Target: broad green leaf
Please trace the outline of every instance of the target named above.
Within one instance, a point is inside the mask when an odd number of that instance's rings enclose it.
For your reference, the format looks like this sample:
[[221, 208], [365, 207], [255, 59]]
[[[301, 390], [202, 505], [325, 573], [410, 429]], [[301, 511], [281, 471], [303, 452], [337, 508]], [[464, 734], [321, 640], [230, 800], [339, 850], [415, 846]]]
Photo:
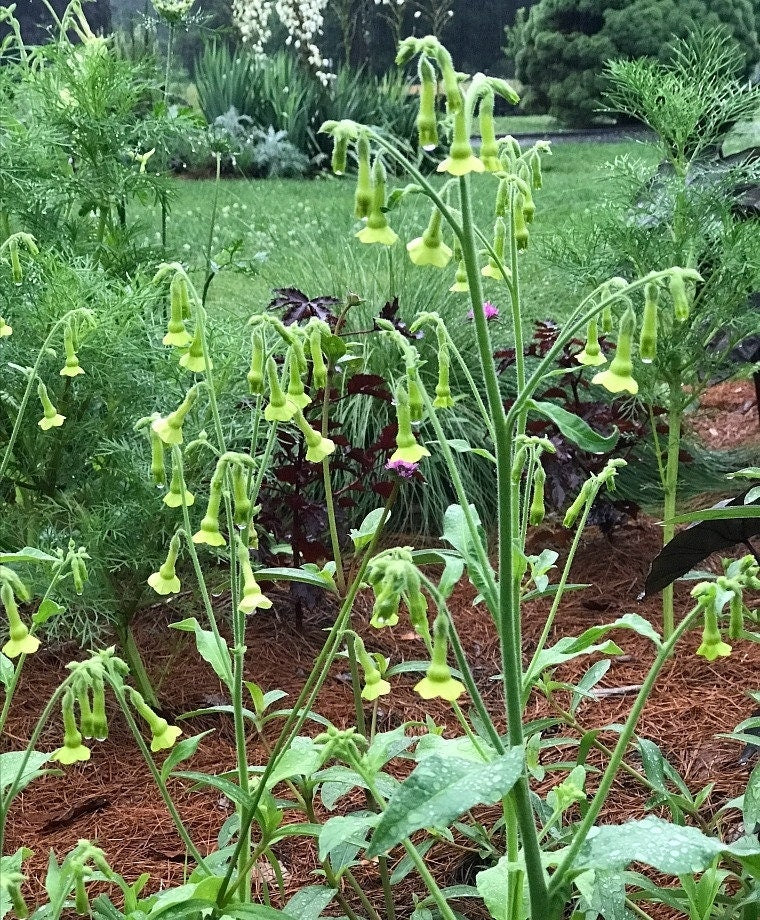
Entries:
[[15, 672], [15, 669], [12, 661], [0, 652], [0, 682], [7, 688], [12, 680]]
[[[415, 864], [409, 854], [405, 853], [394, 869], [390, 880], [392, 885], [396, 885], [400, 882], [415, 870]], [[424, 857], [436, 842], [434, 838], [429, 837], [418, 844], [412, 844], [420, 857]]]
[[577, 685], [576, 689], [573, 693], [570, 706], [570, 713], [575, 714], [582, 700], [589, 695], [589, 691], [605, 676], [611, 665], [610, 659], [603, 659], [591, 665]]
[[214, 731], [212, 728], [197, 735], [184, 739], [173, 747], [161, 767], [161, 776], [163, 780], [167, 779], [173, 769], [181, 762], [192, 757], [196, 752], [199, 745], [202, 739]]
[[700, 511], [686, 513], [674, 516], [669, 523], [676, 524], [714, 520], [749, 519], [760, 518], [760, 505], [755, 504], [750, 506], [743, 505], [704, 509]]
[[[367, 789], [365, 781], [354, 771], [348, 768], [340, 766], [335, 766], [322, 771], [314, 778], [321, 783], [320, 794], [323, 804], [331, 812], [341, 798], [356, 788]], [[375, 775], [375, 782], [382, 795], [387, 798], [393, 795], [400, 784], [395, 778], [384, 773]]]
[[478, 747], [466, 736], [462, 735], [449, 739], [444, 738], [439, 735], [432, 733], [424, 736], [419, 740], [413, 757], [418, 763], [434, 755], [443, 758], [454, 758], [480, 764], [491, 761], [497, 756], [497, 752], [493, 749], [489, 743], [481, 739], [478, 740]]
[[324, 761], [324, 750], [316, 745], [311, 737], [304, 736], [295, 738], [290, 746], [278, 760], [276, 765], [267, 780], [266, 788], [270, 790], [280, 782], [295, 776], [309, 776], [318, 770]]
[[597, 654], [618, 655], [622, 653], [622, 649], [612, 640], [608, 640], [600, 644], [578, 644], [578, 639], [571, 637], [563, 637], [553, 646], [542, 651], [531, 664], [530, 668], [526, 671], [523, 681], [524, 690], [531, 687], [540, 674], [544, 671], [584, 655]]
[[446, 442], [452, 450], [458, 453], [471, 453], [489, 460], [495, 464], [497, 458], [490, 452], [483, 448], [473, 448], [465, 439], [447, 439]]
[[[488, 593], [488, 572], [484, 571], [481, 565], [472, 536], [467, 526], [463, 509], [458, 505], [450, 505], [444, 515], [444, 530], [442, 538], [457, 550], [466, 564], [469, 578], [478, 591], [485, 597]], [[477, 527], [480, 541], [484, 548], [486, 544], [485, 537], [474, 505], [470, 505], [469, 509]], [[489, 567], [491, 580], [495, 580], [493, 570]]]
[[296, 920], [317, 920], [333, 899], [336, 893], [335, 889], [322, 886], [306, 886], [298, 891], [288, 902], [285, 907], [285, 911]]
[[585, 451], [596, 454], [602, 454], [607, 453], [614, 449], [619, 439], [619, 430], [615, 427], [609, 436], [601, 435], [593, 429], [580, 417], [551, 402], [542, 402], [530, 400], [529, 407], [548, 418], [555, 424], [564, 437]]
[[280, 581], [297, 582], [337, 593], [337, 589], [331, 574], [323, 569], [318, 572], [303, 568], [274, 567], [257, 570], [255, 574], [258, 581]]
[[53, 617], [63, 614], [66, 609], [50, 598], [46, 598], [41, 603], [33, 615], [32, 620], [35, 624], [40, 625], [45, 623]]
[[747, 833], [753, 833], [755, 828], [760, 822], [760, 764], [753, 769], [748, 782], [743, 798], [742, 810], [744, 827]]
[[600, 916], [606, 920], [627, 920], [628, 915], [625, 904], [625, 883], [623, 873], [614, 871], [592, 870], [583, 873], [575, 879], [575, 885], [583, 897], [586, 916], [596, 917]]
[[418, 738], [406, 734], [406, 726], [402, 725], [390, 731], [376, 734], [365, 756], [368, 767], [374, 772], [379, 772], [385, 764], [406, 750], [416, 742]]
[[351, 814], [347, 816], [336, 816], [329, 819], [323, 826], [319, 836], [319, 860], [324, 861], [336, 847], [346, 843], [351, 843], [361, 848], [366, 847], [366, 837], [369, 830], [377, 825], [380, 815], [364, 811]]
[[450, 597], [464, 570], [464, 561], [460, 555], [446, 550], [418, 550], [413, 552], [413, 558], [416, 565], [444, 565], [444, 570], [439, 580], [438, 588], [445, 600]]
[[11, 751], [0, 754], [0, 792], [4, 793], [15, 781], [17, 794], [37, 777], [44, 775], [44, 771], [40, 769], [50, 758], [50, 754], [36, 751], [31, 751], [26, 764], [21, 772], [26, 751]]
[[57, 557], [53, 556], [33, 547], [24, 547], [23, 549], [12, 553], [0, 553], [0, 564], [6, 565], [15, 563], [20, 564], [38, 564], [42, 563], [49, 564], [56, 563], [60, 561]]
[[493, 920], [511, 920], [508, 910], [510, 887], [519, 882], [522, 870], [514, 864], [509, 862], [507, 855], [501, 857], [495, 866], [477, 873], [475, 881], [477, 890], [485, 903]]
[[[25, 859], [32, 855], [32, 851], [25, 847], [21, 847], [11, 854], [0, 856], [0, 881], [4, 873], [19, 872], [23, 872], [22, 866]], [[4, 885], [0, 885], [0, 920], [12, 909], [12, 903], [10, 898]]]
[[300, 919], [288, 911], [281, 911], [271, 907], [261, 904], [248, 903], [246, 904], [236, 904], [225, 906], [223, 917], [232, 917], [238, 920], [298, 920]]
[[230, 653], [225, 639], [221, 636], [218, 641], [210, 630], [203, 629], [195, 617], [191, 617], [179, 622], [170, 624], [171, 628], [194, 633], [198, 652], [205, 661], [210, 664], [217, 675], [224, 684], [229, 686], [232, 672], [232, 663]]
[[350, 536], [354, 544], [354, 548], [358, 552], [370, 543], [374, 537], [383, 519], [386, 509], [381, 507], [374, 510], [365, 517], [358, 529], [351, 528], [350, 532]]
[[499, 801], [513, 786], [523, 771], [523, 748], [515, 747], [486, 765], [479, 765], [467, 760], [434, 755], [424, 760], [401, 785], [391, 798], [370, 843], [367, 853], [369, 858], [384, 853], [419, 829], [429, 827], [445, 828], [471, 808], [480, 804], [492, 804]]
[[250, 800], [248, 795], [242, 790], [238, 784], [222, 776], [218, 776], [197, 771], [178, 771], [173, 774], [176, 778], [191, 780], [198, 788], [209, 787], [216, 789], [233, 803], [247, 807]]

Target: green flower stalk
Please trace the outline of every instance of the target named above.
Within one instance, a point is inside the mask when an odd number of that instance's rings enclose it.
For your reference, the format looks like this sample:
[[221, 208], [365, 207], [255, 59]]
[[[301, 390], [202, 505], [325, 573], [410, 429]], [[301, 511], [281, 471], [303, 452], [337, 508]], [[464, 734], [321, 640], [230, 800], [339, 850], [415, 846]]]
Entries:
[[189, 389], [183, 401], [178, 408], [169, 414], [166, 418], [160, 417], [154, 420], [151, 425], [152, 429], [166, 445], [179, 445], [183, 443], [183, 424], [189, 412], [197, 399], [198, 388], [196, 384]]
[[391, 246], [398, 240], [398, 235], [389, 227], [384, 211], [386, 204], [386, 185], [387, 177], [385, 167], [381, 157], [377, 155], [372, 168], [373, 194], [372, 204], [367, 219], [366, 225], [356, 233], [356, 237], [363, 243]]
[[260, 331], [254, 330], [251, 337], [251, 361], [250, 368], [246, 377], [248, 385], [249, 391], [252, 395], [264, 395], [264, 373], [265, 353], [263, 335]]
[[287, 361], [289, 376], [289, 381], [286, 396], [287, 400], [301, 410], [312, 402], [311, 397], [306, 394], [299, 365], [299, 360], [294, 348], [291, 348], [288, 354]]
[[193, 337], [188, 350], [180, 357], [179, 362], [180, 366], [193, 373], [200, 374], [211, 370], [213, 366], [211, 359], [206, 357], [204, 353], [202, 331], [202, 325], [200, 321], [197, 321]]
[[13, 331], [11, 326], [6, 322], [4, 318], [0, 317], [0, 338], [7, 337], [11, 336]]
[[94, 739], [101, 742], [107, 739], [108, 735], [108, 723], [105, 702], [105, 689], [103, 679], [99, 677], [94, 679], [93, 690], [93, 703], [92, 712]]
[[270, 356], [266, 362], [266, 368], [269, 386], [269, 402], [264, 411], [265, 419], [270, 422], [280, 421], [289, 422], [298, 410], [298, 406], [287, 398], [281, 386], [277, 373], [276, 365], [274, 358]]
[[690, 311], [690, 305], [683, 272], [679, 271], [671, 274], [669, 281], [669, 290], [674, 309], [674, 316], [678, 322], [683, 322], [689, 317]]
[[631, 355], [632, 351], [632, 344], [635, 328], [635, 315], [630, 305], [626, 310], [621, 320], [616, 352], [608, 370], [598, 373], [592, 378], [592, 382], [602, 386], [610, 392], [617, 393], [626, 391], [635, 396], [638, 391], [638, 384], [632, 375], [633, 368]]
[[169, 725], [167, 721], [159, 716], [149, 707], [140, 693], [131, 687], [128, 688], [131, 702], [137, 713], [144, 719], [151, 731], [152, 737], [150, 747], [151, 751], [155, 752], [173, 747], [178, 737], [183, 733], [179, 727]]
[[176, 564], [180, 549], [180, 537], [176, 533], [171, 540], [166, 559], [157, 572], [150, 575], [147, 581], [148, 585], [157, 593], [164, 596], [178, 593], [181, 589], [180, 581], [176, 573]]
[[30, 634], [28, 629], [21, 619], [18, 610], [11, 585], [5, 580], [0, 588], [0, 600], [4, 608], [9, 627], [9, 638], [3, 646], [2, 651], [5, 656], [11, 659], [15, 658], [22, 654], [33, 654], [39, 649], [40, 640]]
[[419, 58], [418, 73], [420, 82], [419, 97], [420, 104], [416, 122], [420, 147], [427, 152], [434, 150], [439, 143], [435, 105], [437, 90], [437, 78], [434, 66], [424, 54]]
[[183, 271], [176, 271], [170, 285], [170, 316], [167, 326], [167, 332], [162, 341], [164, 345], [182, 348], [187, 347], [192, 342], [192, 338], [185, 328], [184, 319], [190, 315], [190, 300], [188, 284], [188, 280]]
[[226, 465], [226, 461], [220, 459], [210, 482], [209, 499], [205, 515], [201, 521], [200, 528], [192, 537], [193, 543], [198, 544], [204, 544], [214, 547], [225, 546], [227, 541], [220, 531], [219, 524], [219, 513], [222, 496], [223, 484]]
[[370, 701], [375, 701], [381, 696], [389, 694], [391, 690], [391, 685], [383, 676], [374, 659], [367, 651], [363, 640], [357, 636], [354, 641], [357, 659], [364, 673], [364, 686], [361, 692], [361, 698]]
[[272, 601], [265, 596], [255, 578], [250, 561], [249, 550], [237, 535], [235, 541], [236, 552], [240, 567], [240, 571], [243, 579], [243, 587], [241, 599], [238, 606], [240, 612], [247, 615], [253, 613], [258, 609], [268, 609], [272, 607]]
[[67, 689], [62, 699], [62, 716], [64, 727], [64, 741], [62, 746], [50, 755], [50, 760], [59, 762], [63, 765], [70, 765], [77, 762], [83, 762], [89, 760], [91, 755], [90, 749], [82, 743], [82, 736], [77, 727], [74, 708], [75, 698], [72, 689]]
[[566, 512], [563, 521], [563, 525], [566, 529], [572, 527], [583, 510], [591, 495], [593, 487], [592, 480], [587, 480], [583, 485], [578, 495]]
[[446, 619], [439, 614], [436, 618], [433, 630], [433, 645], [431, 661], [424, 678], [417, 683], [414, 689], [423, 699], [427, 700], [437, 698], [450, 702], [456, 701], [465, 690], [464, 684], [453, 678], [447, 662], [448, 644], [448, 625]]
[[438, 378], [435, 391], [435, 398], [433, 402], [433, 406], [438, 409], [447, 409], [454, 407], [454, 400], [451, 393], [449, 380], [450, 364], [450, 358], [448, 345], [444, 337], [443, 330], [439, 329], [438, 368]]
[[639, 343], [639, 354], [642, 362], [646, 364], [652, 363], [656, 357], [658, 332], [658, 321], [659, 289], [655, 283], [651, 282], [645, 285], [645, 299], [642, 326]]
[[155, 431], [151, 428], [149, 432], [149, 436], [151, 449], [151, 476], [155, 485], [162, 486], [166, 484], [166, 475], [164, 449], [164, 443]]
[[539, 463], [536, 467], [533, 478], [533, 488], [532, 499], [529, 511], [529, 522], [532, 526], [536, 526], [542, 523], [546, 514], [545, 505], [545, 490], [546, 474], [542, 466]]
[[43, 417], [37, 422], [40, 428], [46, 431], [54, 427], [59, 427], [63, 425], [66, 417], [59, 413], [50, 399], [48, 393], [47, 388], [43, 382], [39, 380], [38, 387], [38, 394], [43, 410]]
[[393, 463], [400, 460], [409, 463], [417, 463], [424, 457], [430, 456], [429, 451], [417, 442], [412, 430], [409, 395], [403, 385], [399, 385], [396, 391], [396, 409], [397, 423], [396, 450], [392, 455], [389, 462]]
[[232, 467], [231, 475], [234, 506], [233, 519], [234, 524], [239, 527], [244, 528], [250, 525], [252, 510], [252, 502], [248, 495], [248, 478], [244, 469], [241, 463], [235, 463]]
[[370, 143], [367, 134], [363, 132], [358, 137], [356, 146], [357, 162], [357, 184], [354, 199], [354, 206], [356, 219], [365, 219], [369, 216], [373, 202], [373, 194], [372, 175], [370, 159]]
[[410, 241], [406, 246], [411, 262], [418, 266], [431, 266], [439, 268], [445, 268], [451, 260], [453, 250], [443, 242], [441, 227], [442, 216], [438, 208], [434, 207], [427, 227], [422, 236]]
[[602, 353], [598, 338], [597, 320], [593, 319], [588, 323], [586, 342], [582, 351], [575, 355], [575, 360], [585, 366], [599, 366], [606, 363], [606, 358]]
[[327, 385], [328, 377], [327, 367], [326, 367], [322, 350], [322, 332], [317, 328], [313, 328], [309, 337], [310, 354], [312, 361], [312, 379], [315, 386], [320, 389]]
[[307, 446], [306, 461], [314, 463], [320, 463], [335, 451], [336, 447], [335, 443], [328, 438], [323, 437], [321, 433], [315, 430], [308, 422], [303, 415], [302, 411], [299, 409], [292, 420], [304, 435]]
[[479, 124], [481, 140], [480, 157], [487, 171], [495, 173], [501, 171], [501, 165], [495, 131], [494, 113], [495, 97], [493, 92], [485, 92], [479, 101]]
[[458, 177], [474, 172], [479, 173], [485, 172], [486, 168], [482, 160], [475, 156], [470, 141], [469, 121], [464, 104], [454, 116], [453, 140], [449, 150], [449, 156], [437, 166], [437, 172], [445, 172]]
[[[502, 217], [498, 217], [495, 222], [494, 231], [493, 249], [499, 261], [503, 264], [504, 259], [506, 236], [506, 225], [505, 221]], [[486, 277], [499, 281], [503, 280], [502, 272], [497, 262], [493, 257], [489, 256], [488, 264], [481, 269], [481, 274]], [[511, 276], [511, 271], [506, 267], [507, 278]]]
[[187, 489], [179, 467], [175, 464], [172, 470], [172, 474], [168, 491], [163, 498], [164, 504], [171, 508], [175, 508], [182, 507], [184, 498], [184, 503], [189, 507], [194, 504], [195, 498], [193, 494]]
[[59, 371], [60, 376], [69, 377], [74, 377], [85, 373], [84, 369], [80, 366], [79, 360], [75, 352], [73, 338], [73, 331], [68, 324], [64, 330], [64, 338], [65, 362], [64, 367]]

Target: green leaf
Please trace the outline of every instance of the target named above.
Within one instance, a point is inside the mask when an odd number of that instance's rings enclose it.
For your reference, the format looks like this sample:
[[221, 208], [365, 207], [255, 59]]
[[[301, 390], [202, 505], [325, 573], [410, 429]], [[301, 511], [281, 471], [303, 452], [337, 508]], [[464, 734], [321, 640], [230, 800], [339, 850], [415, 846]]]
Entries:
[[401, 785], [391, 798], [368, 847], [367, 857], [383, 854], [418, 829], [429, 827], [445, 828], [475, 805], [496, 803], [512, 788], [522, 773], [524, 757], [522, 747], [514, 747], [488, 764], [479, 765], [467, 760], [434, 755], [424, 760]]
[[742, 809], [743, 819], [743, 823], [747, 833], [752, 833], [757, 824], [760, 823], [760, 764], [753, 769], [748, 782], [744, 795]]
[[229, 687], [232, 671], [232, 663], [230, 653], [225, 639], [221, 636], [218, 641], [211, 631], [203, 629], [195, 617], [191, 617], [179, 622], [170, 624], [170, 628], [195, 633], [197, 651], [205, 661], [209, 663], [222, 682]]
[[333, 899], [336, 893], [335, 889], [322, 886], [306, 886], [298, 891], [288, 902], [285, 907], [287, 914], [299, 920], [317, 920]]
[[578, 683], [575, 691], [572, 696], [570, 707], [570, 713], [574, 715], [583, 698], [589, 695], [589, 691], [605, 676], [611, 665], [610, 659], [603, 659], [591, 665]]
[[446, 550], [417, 550], [412, 553], [415, 564], [419, 566], [426, 565], [443, 565], [444, 569], [439, 581], [438, 587], [445, 600], [450, 597], [464, 570], [464, 561], [460, 555]]
[[614, 449], [619, 439], [619, 430], [615, 427], [609, 436], [601, 435], [593, 429], [580, 417], [551, 402], [542, 402], [530, 400], [528, 404], [530, 408], [550, 419], [567, 439], [585, 451], [596, 454], [602, 454], [607, 453]]
[[0, 754], [0, 792], [4, 793], [15, 781], [17, 793], [24, 789], [28, 784], [45, 773], [41, 768], [50, 758], [50, 754], [36, 751], [31, 752], [21, 774], [20, 773], [26, 751], [11, 751]]
[[377, 825], [380, 816], [369, 812], [359, 812], [346, 816], [339, 816], [331, 817], [323, 826], [319, 836], [319, 858], [322, 862], [327, 859], [335, 848], [346, 843], [351, 843], [361, 848], [366, 847], [366, 837], [369, 830]]
[[0, 564], [6, 565], [15, 563], [20, 564], [50, 564], [60, 562], [58, 558], [33, 547], [24, 547], [22, 550], [11, 553], [0, 553]]
[[202, 739], [214, 731], [214, 729], [210, 729], [197, 735], [184, 739], [173, 747], [163, 763], [161, 769], [161, 779], [166, 780], [174, 768], [181, 762], [194, 756]]
[[266, 788], [270, 790], [280, 782], [295, 776], [309, 776], [321, 767], [324, 757], [324, 753], [321, 747], [316, 746], [312, 738], [305, 736], [295, 738], [290, 746], [278, 760], [276, 765], [267, 780]]
[[45, 623], [53, 617], [65, 613], [66, 608], [60, 605], [50, 598], [46, 598], [41, 603], [31, 618], [34, 624], [40, 625]]
[[303, 568], [274, 567], [257, 570], [255, 574], [257, 581], [278, 581], [297, 582], [337, 593], [337, 589], [331, 575], [324, 570], [317, 572]]
[[674, 516], [669, 523], [676, 524], [689, 523], [712, 520], [727, 520], [760, 518], [760, 505], [743, 505], [716, 508], [710, 508]]
[[0, 681], [7, 689], [12, 680], [15, 672], [15, 669], [12, 661], [0, 652]]
[[[465, 519], [464, 511], [460, 505], [450, 505], [444, 515], [444, 530], [442, 538], [457, 550], [467, 566], [468, 575], [472, 583], [483, 596], [488, 596], [488, 573], [483, 570], [482, 566]], [[469, 509], [478, 531], [481, 544], [485, 549], [485, 537], [474, 505], [470, 505]], [[491, 580], [495, 579], [493, 571], [489, 565]]]
[[606, 920], [625, 920], [628, 916], [625, 905], [625, 885], [623, 873], [598, 870], [592, 870], [581, 874], [575, 880], [575, 884], [584, 899], [586, 916], [596, 917], [600, 916]]
[[475, 880], [477, 889], [484, 902], [493, 920], [511, 920], [508, 910], [510, 887], [517, 874], [514, 866], [510, 866], [507, 855], [501, 857], [495, 866], [477, 873]]
[[[473, 448], [465, 439], [446, 439], [446, 442], [451, 449], [458, 453], [471, 453], [489, 460], [494, 464], [497, 462], [495, 456], [487, 450], [482, 448]], [[434, 441], [433, 443], [439, 443]]]
[[364, 519], [360, 525], [359, 529], [350, 529], [350, 536], [354, 544], [355, 550], [358, 552], [370, 543], [374, 537], [381, 523], [386, 512], [385, 508], [381, 507], [370, 512]]

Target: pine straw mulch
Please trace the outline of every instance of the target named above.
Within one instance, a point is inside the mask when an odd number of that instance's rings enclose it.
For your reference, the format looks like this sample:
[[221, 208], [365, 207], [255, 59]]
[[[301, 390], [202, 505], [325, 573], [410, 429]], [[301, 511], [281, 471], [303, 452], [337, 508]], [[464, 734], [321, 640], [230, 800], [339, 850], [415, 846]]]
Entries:
[[[109, 740], [94, 745], [91, 762], [39, 780], [17, 799], [10, 815], [6, 853], [23, 844], [35, 852], [26, 865], [30, 898], [40, 897], [50, 849], [61, 858], [82, 836], [103, 846], [113, 866], [129, 880], [149, 871], [149, 891], [181, 882], [186, 872], [184, 848], [119, 713], [111, 712]], [[754, 707], [744, 690], [757, 688], [760, 646], [737, 642], [731, 658], [709, 663], [693, 655], [700, 638], [696, 633], [684, 641], [677, 656], [665, 667], [640, 721], [639, 734], [656, 742], [693, 791], [715, 783], [703, 810], [706, 818], [744, 789], [752, 764], [740, 763], [737, 744], [714, 737], [751, 715]], [[553, 631], [552, 640], [634, 611], [659, 626], [660, 597], [638, 600], [649, 564], [661, 544], [659, 525], [643, 518], [618, 528], [610, 537], [592, 529], [584, 537], [571, 580], [593, 586], [567, 595]], [[145, 611], [138, 625], [138, 641], [168, 717], [226, 701], [219, 682], [195, 653], [193, 636], [167, 629], [167, 624], [195, 612], [183, 597]], [[283, 689], [294, 699], [309, 671], [332, 618], [325, 611], [309, 617], [301, 633], [294, 630], [287, 597], [279, 594], [274, 609], [251, 618], [247, 638], [247, 677], [265, 689]], [[474, 606], [471, 586], [460, 584], [451, 600], [451, 608], [486, 702], [503, 729], [501, 683], [492, 677], [498, 672], [498, 642], [490, 617], [482, 605]], [[64, 673], [66, 662], [83, 654], [74, 646], [39, 652], [25, 672], [3, 743], [4, 750], [22, 747], [39, 712]], [[177, 779], [170, 784], [178, 807], [196, 845], [204, 852], [213, 849], [218, 831], [231, 812], [228, 801], [214, 792], [191, 790]], [[379, 709], [379, 731], [429, 714], [453, 736], [458, 731], [448, 707], [438, 701], [423, 703], [412, 691], [417, 677], [411, 674], [394, 678], [394, 690]], [[191, 763], [192, 769], [220, 773], [235, 766], [232, 724], [226, 716], [204, 716], [185, 723], [186, 735], [213, 728]], [[385, 653], [393, 662], [424, 658], [423, 646], [403, 618], [395, 629], [378, 632], [368, 626], [369, 597], [358, 598], [355, 625], [371, 650]], [[653, 659], [652, 644], [631, 632], [613, 634], [625, 653], [614, 659], [601, 687], [618, 688], [640, 685]], [[340, 727], [354, 723], [354, 710], [346, 664], [337, 661], [318, 700], [316, 710]], [[439, 843], [428, 854], [432, 871], [443, 884], [472, 883], [479, 864], [466, 849]], [[316, 853], [311, 842], [296, 839], [278, 847], [289, 891], [318, 882]], [[621, 774], [602, 816], [603, 821], [620, 822], [643, 815], [649, 794], [631, 777]], [[601, 727], [624, 720], [633, 696], [627, 693], [582, 702], [578, 717], [585, 729]], [[523, 623], [525, 652], [529, 656], [545, 623], [546, 602], [528, 604]], [[559, 528], [546, 527], [533, 537], [535, 548], [552, 547], [565, 556], [568, 536]], [[423, 893], [413, 875], [394, 890], [399, 918], [410, 915], [413, 892]], [[367, 895], [380, 907], [383, 898], [374, 865], [360, 867], [356, 874]], [[583, 657], [558, 669], [558, 678], [575, 682], [592, 661]], [[37, 748], [50, 751], [60, 744], [61, 730], [56, 718], [43, 733]], [[259, 739], [250, 737], [250, 762], [263, 764], [267, 753]], [[552, 714], [545, 700], [535, 695], [529, 705], [530, 718]], [[721, 828], [729, 838], [741, 832], [738, 814], [730, 811]], [[678, 614], [689, 608], [688, 584], [675, 589]], [[457, 905], [465, 916], [485, 916], [465, 900]], [[536, 787], [543, 795], [557, 778], [556, 772]], [[344, 811], [363, 803], [347, 799], [340, 803]], [[663, 909], [651, 916], [663, 920], [674, 915]], [[753, 416], [742, 427], [755, 429]], [[588, 763], [602, 765], [592, 752]]]

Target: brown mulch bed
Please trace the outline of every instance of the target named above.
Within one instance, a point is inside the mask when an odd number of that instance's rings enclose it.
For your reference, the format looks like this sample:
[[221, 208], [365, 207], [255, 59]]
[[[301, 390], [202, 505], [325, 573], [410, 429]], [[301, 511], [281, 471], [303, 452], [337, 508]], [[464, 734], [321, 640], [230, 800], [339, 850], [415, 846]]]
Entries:
[[[149, 871], [149, 891], [182, 882], [186, 870], [184, 849], [122, 718], [112, 712], [110, 739], [94, 746], [91, 762], [39, 780], [17, 799], [10, 817], [6, 853], [23, 844], [35, 852], [27, 864], [30, 897], [39, 896], [51, 848], [60, 859], [82, 836], [103, 846], [113, 866], [129, 880]], [[754, 711], [745, 690], [757, 688], [760, 646], [737, 642], [732, 657], [709, 663], [693, 654], [700, 639], [697, 634], [688, 637], [662, 674], [639, 725], [639, 734], [656, 742], [694, 792], [714, 782], [703, 811], [706, 817], [744, 790], [752, 764], [739, 764], [739, 746], [715, 735], [730, 730]], [[610, 537], [591, 529], [584, 538], [571, 580], [593, 586], [568, 595], [555, 625], [553, 640], [633, 611], [658, 625], [660, 597], [638, 600], [649, 563], [661, 544], [659, 525], [642, 518], [616, 529]], [[168, 716], [226, 701], [219, 683], [195, 652], [193, 636], [168, 629], [166, 624], [198, 611], [187, 609], [188, 597], [144, 611], [138, 626], [138, 640]], [[307, 617], [302, 633], [295, 629], [287, 597], [279, 594], [274, 609], [249, 618], [247, 676], [265, 689], [284, 689], [294, 700], [322, 643], [331, 617], [324, 612]], [[503, 728], [501, 682], [492, 678], [498, 671], [498, 641], [489, 615], [482, 605], [473, 606], [473, 589], [461, 583], [450, 605], [488, 705]], [[7, 750], [21, 747], [45, 701], [63, 675], [66, 662], [82, 654], [75, 646], [39, 652], [25, 672], [2, 746]], [[186, 784], [173, 780], [174, 798], [197, 846], [204, 852], [213, 849], [220, 828], [230, 813], [229, 803], [217, 793], [191, 791]], [[405, 720], [430, 715], [452, 735], [458, 730], [447, 706], [437, 701], [423, 704], [413, 691], [415, 675], [395, 677], [393, 693], [379, 710], [379, 730], [390, 730]], [[205, 716], [184, 723], [187, 736], [213, 727], [191, 764], [193, 769], [219, 773], [235, 765], [232, 723], [226, 716]], [[369, 599], [358, 599], [355, 627], [363, 634], [370, 650], [383, 652], [394, 662], [425, 657], [422, 644], [403, 619], [395, 629], [377, 632], [368, 626]], [[613, 635], [625, 653], [613, 661], [601, 685], [606, 688], [640, 685], [653, 659], [651, 643], [628, 631]], [[346, 665], [342, 658], [333, 668], [315, 709], [340, 727], [354, 723], [354, 711]], [[290, 889], [318, 883], [316, 854], [311, 844], [299, 840], [279, 849]], [[438, 843], [430, 853], [432, 870], [444, 884], [472, 883], [477, 866], [462, 850]], [[648, 793], [624, 774], [613, 790], [602, 820], [617, 822], [643, 815]], [[633, 696], [625, 694], [582, 703], [578, 717], [586, 729], [623, 721]], [[547, 603], [527, 604], [523, 625], [525, 651], [529, 656], [545, 622]], [[559, 528], [545, 527], [534, 538], [536, 548], [553, 547], [564, 557], [568, 536]], [[366, 865], [357, 871], [364, 890], [380, 908], [383, 899], [374, 867]], [[398, 917], [409, 916], [413, 891], [422, 889], [411, 877], [396, 889]], [[55, 718], [40, 738], [39, 750], [51, 750], [60, 744], [61, 728]], [[559, 669], [559, 678], [575, 682], [592, 661], [584, 657]], [[250, 737], [250, 762], [263, 763], [267, 755], [259, 739]], [[675, 594], [679, 615], [689, 608], [689, 585], [679, 585]], [[545, 699], [534, 696], [529, 705], [530, 717], [551, 714]], [[729, 837], [740, 832], [738, 813], [730, 812], [722, 829]], [[742, 429], [758, 430], [753, 414], [735, 408], [745, 419]], [[470, 902], [460, 902], [464, 915], [480, 917]], [[544, 794], [556, 778], [555, 772], [538, 789]], [[660, 920], [673, 916], [666, 911], [651, 911]]]

